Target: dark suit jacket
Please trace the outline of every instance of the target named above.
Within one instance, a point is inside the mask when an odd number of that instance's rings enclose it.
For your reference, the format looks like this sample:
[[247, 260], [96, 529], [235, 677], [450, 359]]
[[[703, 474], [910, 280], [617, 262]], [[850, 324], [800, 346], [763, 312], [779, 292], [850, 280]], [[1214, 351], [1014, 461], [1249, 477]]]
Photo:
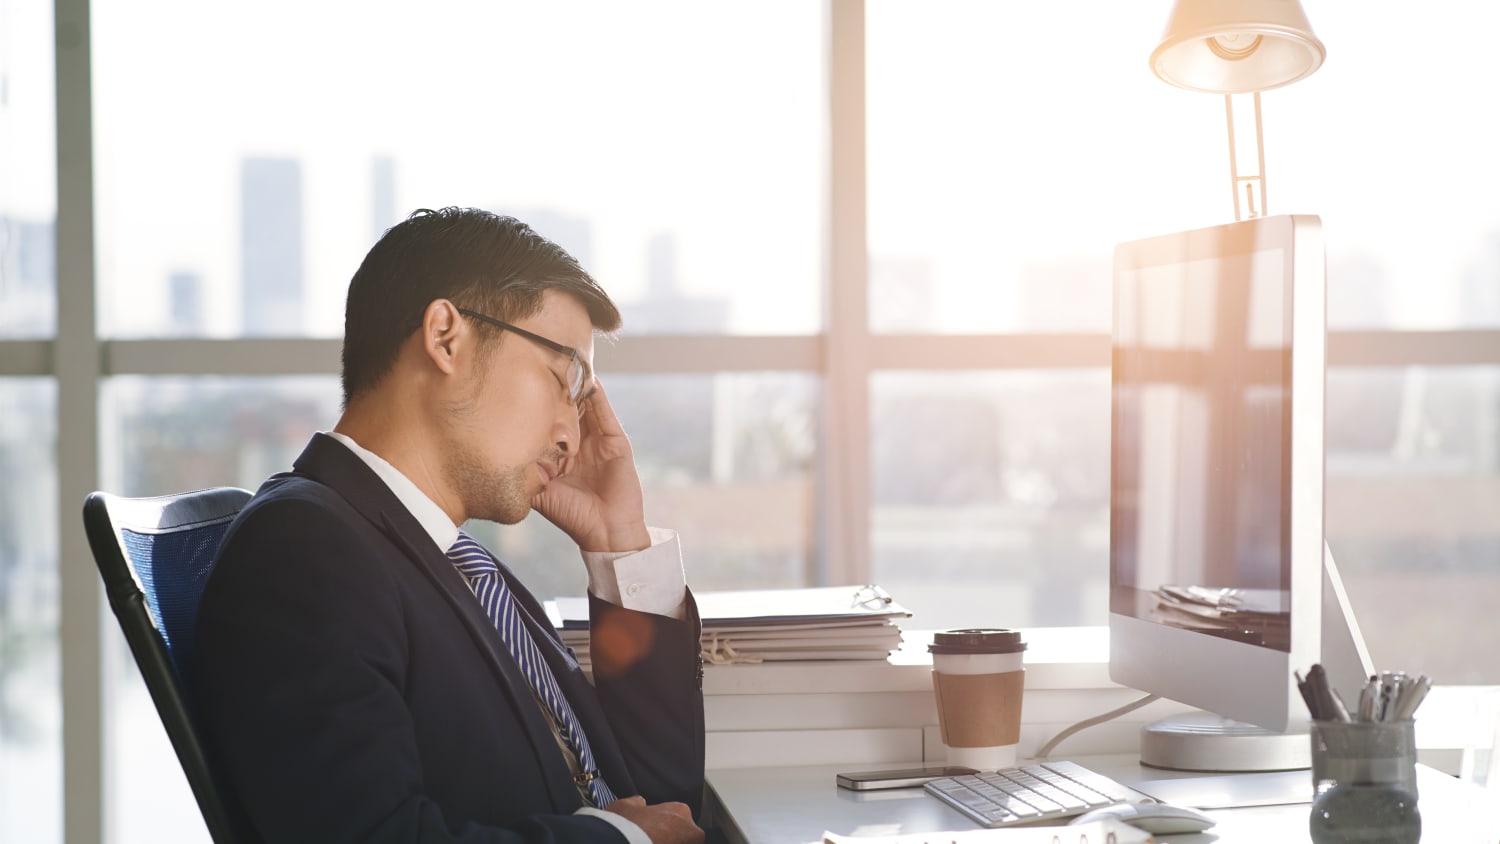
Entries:
[[[468, 586], [411, 514], [368, 466], [336, 440], [316, 435], [290, 471], [268, 479], [230, 528], [202, 598], [190, 675], [192, 696], [215, 762], [267, 842], [623, 841], [617, 829], [597, 818], [572, 814], [582, 803], [564, 758], [527, 682]], [[531, 594], [501, 565], [524, 619], [581, 722], [606, 781], [619, 796], [641, 794], [647, 802], [682, 801], [699, 811], [703, 782], [703, 727], [699, 622], [690, 596], [687, 621], [631, 611], [592, 599], [594, 684], [590, 685]]]

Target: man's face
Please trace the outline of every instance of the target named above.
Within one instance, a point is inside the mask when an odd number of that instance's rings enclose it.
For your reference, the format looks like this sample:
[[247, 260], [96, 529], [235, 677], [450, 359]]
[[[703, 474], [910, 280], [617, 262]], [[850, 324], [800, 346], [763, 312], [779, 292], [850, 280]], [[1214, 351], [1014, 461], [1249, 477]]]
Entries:
[[[569, 356], [515, 332], [490, 325], [478, 318], [464, 317], [464, 330], [488, 340], [484, 355], [471, 343], [455, 399], [444, 410], [448, 428], [444, 472], [470, 518], [480, 518], [506, 524], [518, 523], [529, 513], [534, 496], [564, 469], [564, 459], [576, 453], [579, 436], [578, 408], [568, 395]], [[535, 315], [515, 320], [513, 325], [555, 343], [576, 349], [592, 373], [593, 329], [585, 307], [566, 292], [548, 291], [543, 296], [543, 306]]]

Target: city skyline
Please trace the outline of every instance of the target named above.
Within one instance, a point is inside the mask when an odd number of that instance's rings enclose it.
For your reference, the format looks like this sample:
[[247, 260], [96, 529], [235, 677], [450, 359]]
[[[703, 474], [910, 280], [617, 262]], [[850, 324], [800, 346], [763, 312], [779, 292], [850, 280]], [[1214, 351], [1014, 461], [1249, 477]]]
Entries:
[[[242, 198], [241, 238], [261, 245], [235, 249], [243, 262], [231, 290], [209, 285], [202, 270], [187, 260], [166, 259], [159, 296], [132, 296], [135, 311], [137, 332], [121, 336], [320, 336], [297, 328], [308, 323], [301, 270], [305, 224], [301, 220], [296, 159], [246, 161], [280, 161], [282, 187]], [[1109, 330], [1109, 267], [1099, 259], [1074, 256], [1024, 266], [1012, 315], [1022, 332]], [[0, 336], [46, 337], [55, 314], [55, 227], [52, 221], [0, 216]], [[637, 318], [626, 320], [625, 333], [673, 332], [718, 333], [731, 329], [735, 298], [693, 295], [690, 290], [704, 285], [683, 285], [676, 233], [661, 231], [648, 235], [641, 251], [640, 284], [635, 298], [621, 300]], [[1329, 328], [1424, 328], [1433, 326], [1412, 323], [1397, 303], [1406, 284], [1373, 254], [1342, 251], [1337, 243], [1328, 243]], [[871, 262], [871, 328], [875, 331], [958, 333], [941, 326], [938, 301], [947, 290], [938, 283], [931, 258], [875, 255]], [[1424, 278], [1428, 292], [1446, 290], [1447, 311], [1427, 314], [1441, 328], [1470, 328], [1500, 325], [1500, 229], [1478, 233], [1468, 251], [1469, 259], [1444, 286]], [[490, 202], [493, 211], [515, 215], [570, 251], [587, 270], [593, 262], [595, 226], [589, 218], [546, 207], [512, 207]], [[396, 207], [388, 188], [395, 165], [387, 158], [372, 161], [371, 241], [399, 219], [375, 223]], [[221, 331], [208, 319], [206, 301], [229, 294], [242, 303], [231, 321], [238, 331]], [[341, 290], [335, 330], [322, 336], [341, 333]], [[109, 315], [100, 313], [101, 325], [108, 326]], [[674, 318], [667, 306], [683, 308]]]

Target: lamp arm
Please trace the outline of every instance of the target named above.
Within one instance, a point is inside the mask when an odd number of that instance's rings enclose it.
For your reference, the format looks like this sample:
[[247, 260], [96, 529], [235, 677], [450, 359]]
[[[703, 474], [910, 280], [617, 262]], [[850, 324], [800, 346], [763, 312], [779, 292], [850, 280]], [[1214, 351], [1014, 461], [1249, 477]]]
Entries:
[[[1234, 95], [1225, 93], [1226, 120], [1228, 135], [1232, 197], [1237, 221], [1265, 216], [1267, 210], [1265, 166], [1260, 95], [1257, 90], [1253, 95], [1254, 133], [1257, 169], [1253, 175], [1241, 175], [1238, 168], [1236, 136], [1234, 114], [1235, 110]], [[1242, 211], [1240, 195], [1242, 184], [1245, 197], [1246, 211]], [[1259, 194], [1259, 208], [1255, 202], [1257, 189]]]

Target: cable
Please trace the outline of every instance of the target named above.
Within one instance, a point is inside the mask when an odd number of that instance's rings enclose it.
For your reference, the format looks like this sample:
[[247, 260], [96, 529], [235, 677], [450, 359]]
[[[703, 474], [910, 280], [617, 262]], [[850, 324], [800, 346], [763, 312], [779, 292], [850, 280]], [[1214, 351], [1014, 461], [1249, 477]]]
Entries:
[[1045, 760], [1050, 752], [1061, 742], [1072, 735], [1082, 730], [1121, 716], [1158, 700], [1160, 696], [1153, 694], [1148, 694], [1139, 699], [1103, 714], [1086, 719], [1064, 729], [1048, 741], [1037, 751], [1036, 756], [1037, 760]]

